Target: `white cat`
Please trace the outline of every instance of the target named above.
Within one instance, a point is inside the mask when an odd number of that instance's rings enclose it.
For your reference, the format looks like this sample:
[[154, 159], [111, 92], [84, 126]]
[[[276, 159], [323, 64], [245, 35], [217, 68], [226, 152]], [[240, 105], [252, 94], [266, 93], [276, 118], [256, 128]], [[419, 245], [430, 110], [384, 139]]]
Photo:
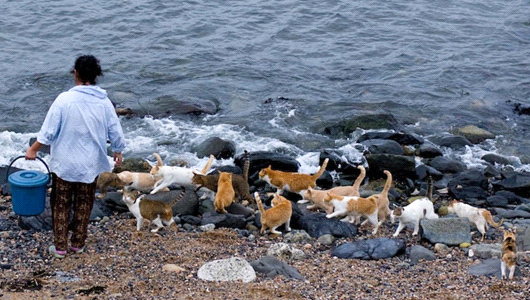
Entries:
[[413, 236], [417, 236], [419, 229], [421, 219], [438, 219], [439, 217], [434, 211], [433, 203], [429, 198], [425, 197], [414, 201], [410, 204], [404, 207], [399, 207], [391, 211], [390, 218], [392, 223], [394, 223], [396, 217], [399, 221], [399, 224], [393, 237], [397, 237], [403, 228], [408, 224], [413, 224], [414, 226]]
[[466, 217], [475, 225], [482, 236], [481, 242], [483, 241], [488, 228], [487, 226], [488, 222], [492, 227], [499, 227], [503, 222], [502, 218], [498, 224], [494, 222], [491, 214], [488, 210], [474, 207], [456, 200], [452, 200], [448, 207], [448, 212], [457, 214], [460, 217]]
[[[174, 166], [164, 166], [162, 161], [160, 157], [156, 152], [153, 154], [157, 160], [157, 165], [152, 167], [150, 173], [153, 178], [157, 176], [162, 177], [154, 184], [154, 188], [151, 192], [151, 194], [155, 194], [162, 189], [166, 188], [173, 184], [177, 184], [184, 187], [193, 187], [192, 181], [194, 174], [194, 170], [190, 168]], [[214, 157], [215, 156], [211, 155], [208, 161], [203, 169], [200, 173], [204, 175], [207, 173], [213, 161]]]

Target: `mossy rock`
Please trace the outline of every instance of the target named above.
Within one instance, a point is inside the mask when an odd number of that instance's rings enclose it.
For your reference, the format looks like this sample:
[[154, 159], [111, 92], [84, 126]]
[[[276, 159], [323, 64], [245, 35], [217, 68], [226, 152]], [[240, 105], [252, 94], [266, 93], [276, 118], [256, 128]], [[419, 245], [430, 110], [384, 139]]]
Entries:
[[344, 119], [337, 123], [326, 126], [321, 130], [324, 134], [332, 136], [348, 136], [358, 128], [367, 129], [390, 129], [399, 130], [400, 126], [399, 124], [392, 114], [371, 114], [367, 115], [355, 116], [349, 119]]
[[441, 217], [442, 216], [448, 215], [448, 206], [442, 206], [438, 209], [438, 213]]
[[463, 248], [468, 248], [472, 245], [468, 242], [464, 242], [458, 245], [460, 246], [458, 247]]
[[124, 159], [121, 165], [120, 166], [116, 166], [113, 170], [113, 172], [118, 173], [123, 171], [140, 172], [148, 172], [151, 170], [151, 166], [146, 160], [138, 158], [127, 158], [129, 159]]

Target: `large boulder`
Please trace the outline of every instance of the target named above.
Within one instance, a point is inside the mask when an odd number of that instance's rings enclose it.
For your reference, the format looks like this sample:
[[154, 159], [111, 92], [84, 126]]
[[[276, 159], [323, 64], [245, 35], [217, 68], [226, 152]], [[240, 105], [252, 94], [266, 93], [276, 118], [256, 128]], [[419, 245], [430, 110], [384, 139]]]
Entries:
[[209, 157], [210, 155], [214, 155], [216, 159], [226, 159], [231, 158], [235, 155], [236, 149], [235, 143], [231, 141], [225, 140], [218, 137], [210, 137], [198, 145], [193, 147], [193, 151], [197, 153], [197, 157], [201, 158], [205, 157]]
[[474, 125], [467, 125], [467, 126], [455, 128], [452, 131], [453, 134], [462, 136], [474, 144], [478, 144], [482, 142], [487, 139], [491, 139], [495, 138], [495, 135], [489, 132]]
[[365, 146], [369, 153], [374, 154], [386, 154], [403, 155], [404, 153], [403, 147], [400, 144], [393, 140], [375, 139], [368, 139], [370, 140], [365, 140], [359, 143]]
[[406, 248], [405, 240], [401, 239], [381, 238], [374, 238], [376, 239], [360, 240], [355, 242], [345, 243], [331, 250], [331, 256], [335, 256], [341, 258], [350, 258], [368, 260], [373, 260], [391, 258], [404, 252]]
[[381, 139], [386, 140], [391, 140], [395, 141], [401, 145], [416, 145], [424, 143], [424, 139], [418, 135], [406, 133], [399, 132], [381, 131], [372, 131], [363, 134], [358, 138], [357, 142], [360, 143], [367, 140]]
[[496, 190], [506, 190], [511, 191], [520, 196], [525, 197], [530, 197], [530, 174], [526, 173], [519, 173], [515, 172], [502, 180], [492, 181], [493, 188]]
[[467, 169], [467, 167], [463, 162], [445, 157], [443, 156], [438, 156], [431, 159], [426, 159], [425, 162], [428, 165], [434, 168], [442, 173], [459, 173]]
[[416, 179], [416, 166], [414, 158], [415, 157], [409, 156], [386, 154], [368, 154], [364, 157], [366, 157], [369, 166], [369, 170], [367, 172], [367, 176], [375, 179], [385, 177], [383, 171], [387, 170], [391, 172], [394, 178], [398, 179], [399, 178], [403, 179], [406, 178]]
[[471, 243], [470, 223], [467, 218], [454, 218], [446, 217], [448, 218], [430, 219], [425, 219], [420, 222], [423, 232], [423, 237], [433, 244], [440, 243], [448, 245], [459, 245], [464, 242]]
[[[300, 165], [298, 161], [290, 156], [278, 153], [262, 151], [258, 151], [256, 152], [250, 152], [249, 155], [249, 183], [258, 180], [258, 174], [260, 170], [269, 166], [270, 165], [273, 170], [278, 170], [290, 172], [298, 172], [299, 167]], [[242, 169], [244, 162], [243, 155], [239, 155], [234, 158], [234, 164]]]

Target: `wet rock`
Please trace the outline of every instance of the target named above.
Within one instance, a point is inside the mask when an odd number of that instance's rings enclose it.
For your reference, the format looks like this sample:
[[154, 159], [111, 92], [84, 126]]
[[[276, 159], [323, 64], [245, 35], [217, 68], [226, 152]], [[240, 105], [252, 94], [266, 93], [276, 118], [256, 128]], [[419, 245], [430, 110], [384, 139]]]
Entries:
[[464, 137], [460, 136], [447, 136], [442, 138], [441, 139], [439, 145], [443, 147], [447, 147], [449, 148], [456, 149], [455, 150], [464, 148], [466, 146], [472, 146], [473, 144], [468, 140]]
[[419, 263], [422, 260], [426, 260], [428, 261], [436, 259], [434, 253], [430, 250], [420, 245], [415, 245], [411, 247], [410, 246], [410, 250], [409, 257], [411, 261], [411, 265], [415, 265]]
[[507, 199], [501, 196], [493, 195], [495, 196], [491, 196], [486, 199], [486, 202], [489, 207], [501, 207], [505, 208], [507, 207], [509, 203]]
[[434, 168], [430, 166], [423, 164], [422, 164], [416, 167], [416, 175], [419, 180], [426, 180], [430, 176], [435, 180], [439, 180], [439, 179], [443, 178], [443, 174]]
[[422, 144], [419, 148], [417, 152], [417, 155], [423, 158], [433, 158], [439, 156], [443, 156], [443, 154], [441, 150], [437, 147], [433, 145], [427, 144]]
[[360, 137], [358, 138], [357, 143], [360, 143], [367, 140], [381, 139], [386, 140], [392, 140], [402, 145], [416, 145], [424, 143], [424, 139], [418, 135], [406, 133], [398, 132], [390, 132], [386, 131], [382, 132], [377, 132], [369, 132], [365, 133]]
[[252, 266], [244, 259], [237, 257], [234, 257], [226, 259], [216, 260], [207, 263], [200, 267], [197, 273], [198, 278], [207, 281], [235, 281], [240, 280], [245, 283], [246, 283], [256, 280], [256, 274]]
[[318, 238], [323, 235], [330, 234], [338, 238], [343, 237], [353, 237], [358, 234], [357, 227], [354, 225], [346, 222], [342, 222], [335, 218], [330, 219], [326, 218], [325, 214], [321, 213], [316, 213], [314, 214], [304, 215], [299, 218], [297, 223], [298, 229], [302, 229], [306, 231], [311, 237]]
[[357, 166], [362, 163], [362, 158], [359, 158], [359, 160], [353, 160], [349, 157], [345, 157], [345, 153], [342, 151], [334, 149], [326, 149], [321, 151], [320, 156], [320, 160], [324, 161], [327, 157], [329, 159], [327, 169], [330, 170], [334, 170], [341, 173], [345, 175], [350, 175], [355, 178], [360, 174], [360, 172]]
[[445, 157], [443, 156], [439, 156], [434, 158], [426, 160], [425, 161], [426, 164], [434, 168], [442, 173], [460, 173], [465, 170], [467, 169], [467, 167], [463, 162]]
[[466, 187], [471, 186], [477, 186], [487, 191], [488, 185], [488, 179], [483, 175], [481, 171], [477, 170], [467, 170], [462, 172], [452, 179], [448, 184], [448, 188], [451, 190], [458, 186]]
[[409, 178], [416, 179], [416, 167], [414, 158], [410, 156], [395, 155], [389, 154], [368, 154], [364, 157], [366, 157], [368, 164], [371, 167], [367, 171], [367, 176], [375, 179], [385, 177], [383, 171], [387, 170], [391, 172], [394, 178]]
[[481, 159], [493, 165], [497, 164], [506, 165], [511, 165], [514, 163], [507, 158], [497, 154], [491, 153], [489, 153], [482, 156]]
[[254, 214], [254, 210], [252, 208], [248, 207], [245, 206], [239, 203], [232, 203], [231, 205], [226, 208], [227, 212], [231, 214], [237, 215], [241, 215], [245, 217], [246, 218], [251, 216]]
[[452, 131], [453, 134], [460, 135], [464, 137], [472, 143], [474, 144], [478, 144], [482, 142], [487, 139], [491, 139], [495, 138], [495, 135], [485, 130], [473, 125], [468, 125], [466, 126], [457, 128]]
[[235, 154], [236, 150], [235, 143], [232, 141], [224, 140], [218, 137], [210, 137], [198, 145], [194, 147], [192, 151], [197, 153], [197, 157], [201, 158], [205, 157], [209, 157], [210, 155], [214, 155], [216, 159], [225, 159], [232, 158]]
[[360, 144], [364, 145], [367, 149], [369, 153], [374, 154], [386, 154], [403, 155], [404, 153], [403, 147], [397, 142], [392, 140], [376, 139], [370, 139], [361, 142]]
[[511, 191], [520, 196], [525, 197], [530, 197], [530, 174], [514, 172], [514, 173], [510, 175], [506, 178], [499, 180], [492, 181], [493, 188], [496, 190], [506, 190]]
[[355, 116], [351, 118], [342, 119], [342, 120], [335, 124], [328, 125], [321, 129], [317, 129], [316, 132], [321, 132], [327, 135], [334, 136], [348, 136], [358, 128], [369, 129], [393, 129], [399, 131], [401, 127], [393, 115], [389, 114], [374, 114], [368, 115]]
[[458, 245], [464, 242], [471, 242], [470, 223], [467, 218], [453, 218], [448, 217], [444, 218], [434, 219], [430, 220], [426, 219], [422, 220], [420, 224], [423, 231], [423, 238], [434, 244], [437, 243], [441, 243], [447, 245]]
[[302, 276], [296, 269], [284, 262], [283, 262], [272, 256], [267, 255], [257, 260], [255, 260], [250, 263], [256, 272], [260, 273], [264, 273], [269, 278], [273, 278], [279, 275], [282, 275], [286, 278], [292, 278], [298, 280], [303, 280]]
[[530, 204], [530, 199], [519, 196], [516, 194], [510, 191], [506, 191], [503, 190], [495, 192], [496, 197], [497, 196], [500, 196], [505, 198], [508, 200], [509, 204], [513, 205], [522, 204], [520, 203]]
[[497, 214], [502, 218], [506, 219], [521, 218], [530, 218], [530, 212], [525, 211], [521, 210], [512, 210], [495, 207], [494, 209], [496, 213]]
[[405, 251], [406, 247], [405, 240], [401, 239], [381, 238], [376, 238], [374, 239], [362, 240], [354, 242], [345, 243], [331, 250], [331, 256], [335, 256], [341, 258], [350, 258], [368, 260], [374, 260], [394, 257], [395, 256]]
[[[484, 261], [475, 265], [469, 267], [467, 271], [468, 274], [476, 276], [486, 276], [490, 277], [494, 276], [501, 279], [501, 259], [488, 259]], [[517, 266], [513, 277], [517, 277], [521, 276], [521, 272], [518, 266]]]
[[200, 225], [202, 220], [200, 217], [198, 217], [191, 215], [184, 215], [180, 216], [182, 222], [185, 223], [184, 225], [188, 224], [193, 225]]
[[[262, 151], [255, 152], [250, 152], [249, 155], [250, 164], [249, 167], [249, 183], [257, 181], [259, 179], [258, 174], [261, 169], [266, 168], [270, 165], [272, 169], [290, 172], [298, 172], [299, 166], [298, 161], [290, 156], [278, 153]], [[243, 156], [244, 155], [240, 155], [234, 158], [234, 164], [242, 169], [244, 163]]]

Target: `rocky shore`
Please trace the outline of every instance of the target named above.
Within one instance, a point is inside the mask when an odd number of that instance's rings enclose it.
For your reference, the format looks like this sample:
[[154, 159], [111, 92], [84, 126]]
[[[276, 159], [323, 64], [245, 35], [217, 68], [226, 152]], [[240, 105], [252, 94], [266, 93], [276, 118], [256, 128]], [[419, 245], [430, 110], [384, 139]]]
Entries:
[[[297, 203], [299, 195], [285, 194], [293, 203], [292, 232], [277, 236], [259, 234], [259, 216], [252, 208], [236, 203], [229, 207], [228, 214], [219, 215], [214, 212], [211, 199], [200, 199], [201, 194], [186, 189], [186, 196], [173, 207], [177, 226], [152, 233], [146, 228], [136, 233], [135, 221], [120, 199], [120, 193], [112, 192], [95, 204], [85, 254], [69, 254], [65, 259], [53, 259], [46, 251], [52, 240], [49, 209], [37, 217], [20, 217], [13, 212], [8, 186], [4, 184], [0, 208], [0, 288], [5, 299], [278, 299], [465, 299], [530, 299], [530, 258], [527, 254], [530, 249], [530, 176], [523, 172], [516, 172], [504, 158], [493, 154], [483, 158], [483, 166], [470, 169], [462, 162], [443, 155], [443, 147], [463, 148], [491, 137], [480, 130], [426, 141], [414, 135], [404, 134], [372, 133], [362, 136], [357, 143], [366, 149], [362, 162], [346, 161], [338, 150], [321, 150], [320, 161], [330, 158], [327, 170], [317, 183], [320, 188], [350, 184], [357, 176], [357, 163], [368, 165], [367, 177], [360, 194], [367, 195], [379, 191], [383, 185], [382, 170], [390, 170], [394, 179], [389, 195], [392, 206], [405, 206], [412, 197], [425, 194], [427, 179], [430, 175], [435, 181], [434, 206], [441, 219], [422, 221], [420, 238], [412, 238], [410, 228], [403, 230], [397, 238], [391, 238], [397, 225], [385, 222], [376, 236], [370, 235], [371, 228], [325, 218], [324, 213], [306, 210], [307, 204]], [[517, 227], [519, 263], [514, 280], [500, 280], [500, 255], [501, 229], [489, 228], [484, 242], [468, 220], [447, 214], [447, 205], [451, 199], [458, 199], [472, 205], [489, 209], [496, 220], [503, 219], [505, 227]], [[266, 195], [273, 190], [257, 178], [257, 172], [271, 163], [275, 169], [294, 170], [299, 166], [293, 158], [276, 153], [250, 152], [250, 177], [251, 192], [258, 191], [269, 206]], [[203, 153], [228, 155], [235, 150], [230, 141], [216, 139], [201, 145]], [[122, 168], [144, 172], [147, 166], [138, 159], [129, 159]], [[161, 201], [170, 201], [180, 188], [174, 187], [172, 191], [150, 196]], [[242, 157], [234, 157], [234, 166], [225, 166], [218, 169], [241, 172]]]

